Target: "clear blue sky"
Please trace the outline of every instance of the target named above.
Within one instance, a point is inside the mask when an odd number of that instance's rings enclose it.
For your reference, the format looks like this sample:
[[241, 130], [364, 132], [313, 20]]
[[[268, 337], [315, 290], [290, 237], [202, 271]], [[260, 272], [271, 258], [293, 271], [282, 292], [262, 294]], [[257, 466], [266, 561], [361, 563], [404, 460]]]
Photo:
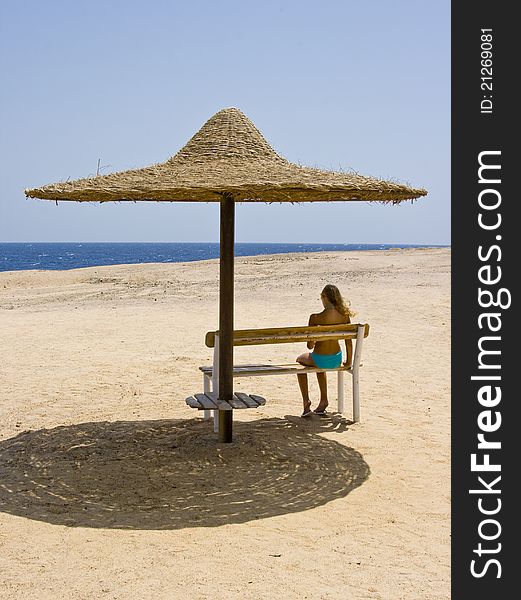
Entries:
[[218, 207], [214, 204], [136, 203], [83, 204], [25, 199], [23, 189], [95, 173], [99, 157], [106, 173], [162, 162], [178, 151], [212, 114], [225, 107], [237, 106], [254, 122], [275, 150], [293, 162], [329, 169], [350, 168], [367, 175], [398, 180], [429, 191], [427, 198], [393, 207], [366, 203], [322, 203], [298, 205], [238, 205], [236, 241], [450, 244], [450, 2], [423, 0], [324, 1], [166, 0], [3, 1], [0, 6], [0, 41], [2, 93], [0, 97], [1, 142], [0, 241], [218, 241]]

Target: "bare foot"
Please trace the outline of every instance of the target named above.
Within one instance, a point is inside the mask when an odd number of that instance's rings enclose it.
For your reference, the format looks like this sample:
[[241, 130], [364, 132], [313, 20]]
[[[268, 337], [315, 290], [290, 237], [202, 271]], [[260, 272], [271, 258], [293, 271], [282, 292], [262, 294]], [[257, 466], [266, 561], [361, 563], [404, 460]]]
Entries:
[[325, 403], [319, 402], [319, 404], [313, 412], [318, 413], [324, 413], [328, 405], [328, 404], [327, 400]]

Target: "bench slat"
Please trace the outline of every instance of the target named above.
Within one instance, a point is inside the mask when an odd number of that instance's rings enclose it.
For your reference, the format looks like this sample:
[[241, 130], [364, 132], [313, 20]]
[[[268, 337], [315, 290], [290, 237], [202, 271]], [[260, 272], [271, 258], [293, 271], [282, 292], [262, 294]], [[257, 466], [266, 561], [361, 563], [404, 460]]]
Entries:
[[[237, 377], [288, 374], [294, 374], [312, 372], [328, 371], [333, 372], [342, 371], [351, 372], [353, 368], [342, 366], [331, 369], [323, 369], [316, 367], [309, 367], [296, 364], [297, 365], [238, 365], [233, 368], [233, 375]], [[202, 366], [198, 368], [206, 375], [211, 376], [213, 372], [212, 366]]]
[[204, 409], [211, 410], [217, 410], [217, 405], [212, 396], [202, 393], [194, 394], [194, 396], [201, 405]]
[[198, 400], [197, 401], [194, 397], [190, 396], [191, 397], [186, 398], [186, 402], [190, 407], [198, 409], [203, 409], [203, 407]]
[[265, 405], [266, 401], [265, 398], [262, 397], [254, 394], [250, 394], [250, 398], [251, 398], [259, 404], [259, 406], [264, 405]]
[[233, 408], [228, 402], [221, 400], [217, 399], [217, 394], [212, 393], [200, 394], [194, 394], [194, 396], [203, 406], [203, 408], [211, 410], [232, 410]]
[[242, 409], [249, 408], [249, 407], [235, 392], [229, 402], [233, 409]]
[[239, 392], [234, 393], [230, 403], [218, 400], [213, 392], [209, 393], [198, 393], [186, 398], [186, 402], [190, 407], [202, 410], [227, 410], [240, 409], [255, 408], [266, 403], [265, 399], [256, 395], [250, 395]]
[[[284, 364], [280, 365], [270, 364], [247, 364], [233, 365], [234, 373], [238, 373], [243, 371], [247, 371], [251, 369], [260, 370], [258, 371], [265, 370], [282, 369], [286, 367], [295, 367], [295, 362], [290, 364]], [[213, 368], [212, 364], [207, 366], [200, 366], [199, 369], [205, 374], [211, 376], [213, 372]]]
[[235, 394], [234, 395], [244, 402], [248, 408], [257, 408], [259, 404], [254, 400], [248, 394], [241, 392], [235, 392]]
[[[298, 342], [303, 341], [321, 341], [331, 339], [356, 339], [359, 323], [328, 326], [289, 327], [283, 328], [251, 329], [247, 330], [235, 330], [233, 340], [235, 346]], [[215, 341], [216, 331], [209, 331], [205, 337], [205, 343], [207, 347], [215, 347]], [[364, 323], [364, 337], [367, 337], [369, 332], [369, 325]]]
[[344, 336], [339, 336], [339, 334], [335, 332], [324, 332], [319, 335], [307, 334], [306, 333], [289, 335], [267, 336], [255, 336], [234, 339], [234, 346], [258, 345], [284, 343], [291, 343], [313, 341], [325, 341], [331, 339], [337, 340], [340, 339], [356, 339], [356, 334], [347, 334]]

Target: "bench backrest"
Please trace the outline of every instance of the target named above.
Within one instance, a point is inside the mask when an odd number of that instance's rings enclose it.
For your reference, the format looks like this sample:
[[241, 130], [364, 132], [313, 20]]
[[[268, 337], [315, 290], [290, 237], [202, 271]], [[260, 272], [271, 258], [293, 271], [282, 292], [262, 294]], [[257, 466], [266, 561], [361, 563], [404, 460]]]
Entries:
[[[364, 338], [368, 336], [369, 330], [369, 324], [364, 324], [355, 323], [351, 324], [326, 325], [295, 327], [272, 328], [239, 330], [234, 330], [233, 337], [233, 346], [285, 343], [313, 341], [335, 340], [346, 339], [356, 339], [359, 327], [364, 326]], [[219, 332], [217, 331], [211, 331], [206, 334], [205, 339], [206, 346], [212, 348], [215, 346], [215, 339]]]

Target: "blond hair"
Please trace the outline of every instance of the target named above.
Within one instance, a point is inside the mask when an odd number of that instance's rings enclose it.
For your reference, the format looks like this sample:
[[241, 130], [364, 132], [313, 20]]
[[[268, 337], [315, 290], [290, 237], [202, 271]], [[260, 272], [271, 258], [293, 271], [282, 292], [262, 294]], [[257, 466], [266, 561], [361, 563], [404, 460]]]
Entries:
[[351, 310], [349, 301], [345, 301], [341, 294], [339, 290], [336, 286], [331, 284], [327, 284], [322, 291], [322, 295], [328, 299], [338, 312], [344, 316], [349, 318], [354, 317], [356, 313]]

